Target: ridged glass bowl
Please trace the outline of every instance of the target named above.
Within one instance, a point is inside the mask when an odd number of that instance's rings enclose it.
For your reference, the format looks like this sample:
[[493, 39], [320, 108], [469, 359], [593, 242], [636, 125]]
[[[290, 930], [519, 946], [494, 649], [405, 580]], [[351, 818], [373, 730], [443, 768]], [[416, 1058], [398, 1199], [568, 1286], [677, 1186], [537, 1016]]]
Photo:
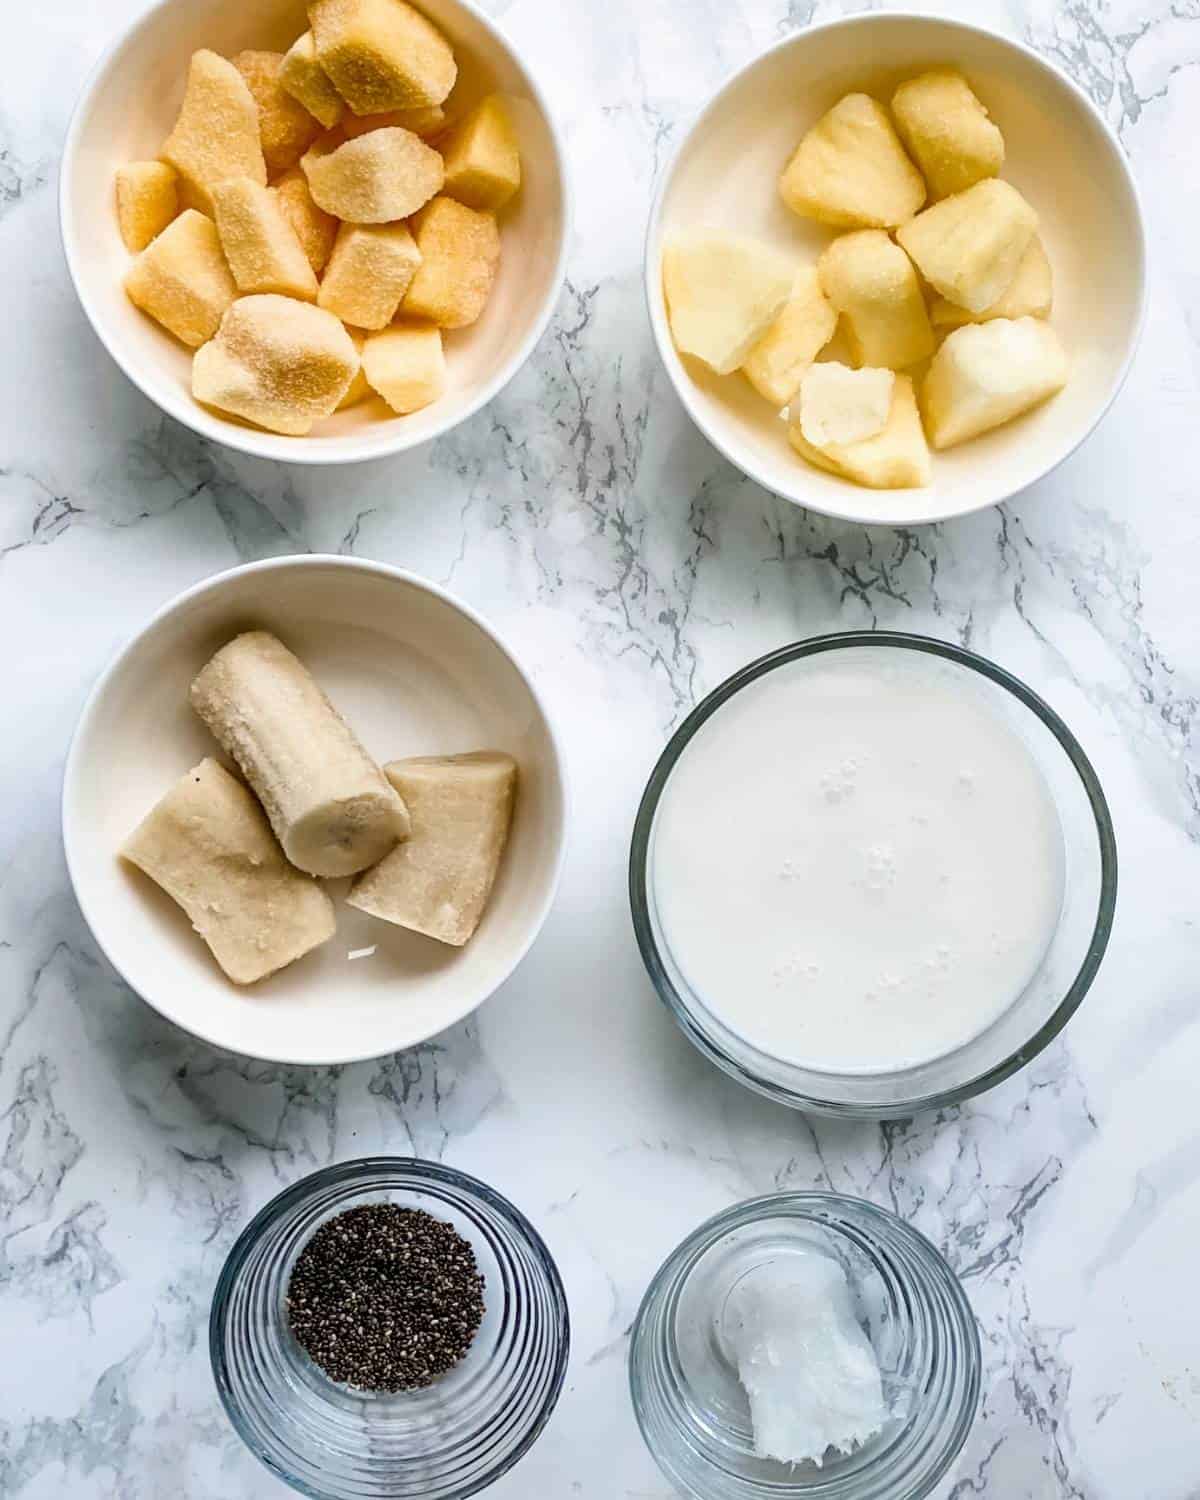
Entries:
[[[210, 1352], [217, 1389], [234, 1428], [253, 1453], [280, 1479], [316, 1500], [461, 1500], [495, 1481], [521, 1458], [545, 1426], [561, 1392], [570, 1345], [567, 1306], [559, 1274], [543, 1242], [521, 1213], [484, 1183], [444, 1166], [414, 1159], [377, 1156], [324, 1168], [285, 1190], [262, 1209], [238, 1238], [219, 1277], [210, 1318]], [[322, 1222], [354, 1206], [394, 1202], [448, 1222], [470, 1243], [484, 1279], [485, 1319], [464, 1359], [429, 1388], [392, 1394], [360, 1391], [332, 1382], [299, 1345], [289, 1327], [285, 1300], [291, 1271], [304, 1245]]]
[[[920, 1500], [931, 1493], [961, 1449], [975, 1417], [980, 1391], [981, 1354], [977, 1326], [960, 1283], [935, 1247], [897, 1216], [861, 1200], [820, 1191], [770, 1195], [737, 1205], [704, 1223], [670, 1254], [647, 1290], [633, 1328], [629, 1360], [632, 1402], [644, 1439], [663, 1472], [679, 1491], [698, 1500]], [[888, 1418], [879, 1434], [849, 1455], [825, 1454], [823, 1463], [788, 1464], [756, 1456], [749, 1406], [720, 1334], [731, 1292], [747, 1277], [795, 1252], [832, 1257], [845, 1273], [855, 1314], [878, 1360]]]
[[[989, 660], [950, 643], [895, 631], [833, 633], [784, 647], [749, 664], [719, 686], [693, 710], [668, 743], [652, 773], [641, 802], [632, 838], [629, 884], [635, 935], [654, 988], [690, 1040], [714, 1063], [742, 1083], [783, 1104], [812, 1112], [847, 1117], [895, 1118], [924, 1109], [942, 1108], [993, 1086], [1027, 1064], [1056, 1036], [1087, 995], [1106, 948], [1116, 907], [1117, 857], [1114, 831], [1101, 785], [1084, 751], [1060, 717], [1025, 684]], [[709, 1009], [674, 960], [657, 911], [654, 883], [656, 813], [672, 771], [699, 731], [739, 691], [778, 670], [802, 671], [828, 660], [828, 654], [869, 652], [916, 657], [962, 683], [963, 690], [979, 698], [1023, 743], [1042, 774], [1059, 817], [1065, 865], [1063, 900], [1057, 927], [1038, 968], [1020, 995], [985, 1029], [954, 1051], [911, 1066], [868, 1073], [839, 1073], [780, 1059], [754, 1046]]]

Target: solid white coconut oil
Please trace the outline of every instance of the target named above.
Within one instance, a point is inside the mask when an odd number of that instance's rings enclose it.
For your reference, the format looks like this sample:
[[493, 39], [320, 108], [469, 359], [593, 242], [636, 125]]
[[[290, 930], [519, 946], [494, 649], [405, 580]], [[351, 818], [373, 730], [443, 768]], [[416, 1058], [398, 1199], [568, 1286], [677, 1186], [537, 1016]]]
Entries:
[[694, 735], [667, 779], [655, 820], [650, 885], [665, 947], [699, 1000], [737, 1034], [769, 1055], [818, 1070], [852, 1072], [892, 1070], [946, 1055], [986, 1029], [1018, 998], [1040, 965], [1059, 921], [1064, 883], [1063, 837], [1052, 795], [1028, 746], [962, 671], [933, 656], [866, 646], [802, 659], [771, 670], [732, 696]]

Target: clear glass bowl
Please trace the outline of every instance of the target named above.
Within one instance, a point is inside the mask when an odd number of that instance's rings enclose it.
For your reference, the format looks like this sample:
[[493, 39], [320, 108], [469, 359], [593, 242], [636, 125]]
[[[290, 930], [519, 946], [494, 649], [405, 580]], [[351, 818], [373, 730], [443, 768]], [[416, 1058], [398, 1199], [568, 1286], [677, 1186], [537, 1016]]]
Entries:
[[[278, 1478], [317, 1500], [460, 1500], [488, 1486], [520, 1459], [541, 1432], [561, 1392], [569, 1349], [568, 1309], [558, 1271], [540, 1237], [518, 1210], [482, 1182], [444, 1166], [409, 1158], [377, 1157], [328, 1166], [279, 1194], [258, 1213], [234, 1244], [217, 1284], [210, 1320], [210, 1353], [217, 1388], [231, 1422], [248, 1447]], [[421, 1209], [451, 1224], [471, 1245], [485, 1282], [485, 1317], [470, 1350], [461, 1362], [429, 1388], [395, 1394], [362, 1392], [332, 1382], [296, 1342], [287, 1320], [285, 1298], [292, 1267], [311, 1234], [325, 1219], [362, 1203], [387, 1201]]]
[[[978, 1331], [964, 1292], [944, 1259], [924, 1237], [891, 1213], [857, 1199], [817, 1191], [766, 1196], [738, 1205], [703, 1224], [670, 1254], [647, 1290], [633, 1328], [629, 1362], [632, 1402], [644, 1439], [663, 1472], [680, 1491], [699, 1500], [919, 1500], [930, 1493], [960, 1451], [974, 1419], [979, 1399], [981, 1361]], [[845, 1272], [856, 1314], [878, 1358], [888, 1419], [880, 1433], [849, 1456], [826, 1454], [824, 1463], [786, 1464], [756, 1456], [748, 1403], [723, 1343], [721, 1325], [730, 1291], [748, 1274], [795, 1251], [832, 1256]]]
[[[750, 1088], [791, 1107], [835, 1116], [889, 1118], [950, 1104], [992, 1087], [1025, 1065], [1055, 1037], [1081, 1003], [1097, 972], [1111, 932], [1117, 885], [1116, 840], [1104, 795], [1090, 762], [1062, 720], [1026, 685], [988, 660], [958, 646], [917, 635], [879, 631], [829, 634], [791, 645], [758, 659], [727, 679], [694, 709], [667, 744], [646, 786], [634, 828], [629, 871], [630, 897], [637, 941], [654, 987], [687, 1036], [712, 1062]], [[759, 1050], [724, 1024], [689, 986], [665, 943], [656, 907], [652, 880], [656, 813], [671, 771], [700, 727], [738, 691], [775, 669], [831, 653], [866, 649], [933, 655], [947, 672], [960, 673], [1026, 745], [1050, 788], [1061, 824], [1065, 862], [1064, 898], [1058, 926], [1039, 968], [1021, 994], [993, 1024], [953, 1052], [895, 1071], [850, 1074], [802, 1067]]]

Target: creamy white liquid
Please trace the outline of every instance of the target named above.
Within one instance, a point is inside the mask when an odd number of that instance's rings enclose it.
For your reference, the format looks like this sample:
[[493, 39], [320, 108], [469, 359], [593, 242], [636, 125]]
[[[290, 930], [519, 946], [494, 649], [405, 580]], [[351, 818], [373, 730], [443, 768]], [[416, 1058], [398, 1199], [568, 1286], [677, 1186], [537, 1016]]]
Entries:
[[650, 882], [663, 942], [687, 983], [707, 1008], [751, 1045], [775, 1057], [823, 1071], [868, 1072], [914, 1065], [949, 1053], [982, 1032], [1015, 1001], [1038, 968], [1058, 924], [1063, 892], [1063, 838], [1052, 796], [1031, 753], [963, 670], [916, 652], [867, 647], [806, 658], [768, 672], [732, 697], [696, 733], [669, 775], [653, 829]]

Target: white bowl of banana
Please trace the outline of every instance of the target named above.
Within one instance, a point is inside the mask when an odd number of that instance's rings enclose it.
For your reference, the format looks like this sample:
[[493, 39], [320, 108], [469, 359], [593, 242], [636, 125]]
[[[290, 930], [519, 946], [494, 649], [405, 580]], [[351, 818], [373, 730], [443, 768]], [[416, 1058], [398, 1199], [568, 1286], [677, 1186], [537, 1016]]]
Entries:
[[689, 414], [713, 444], [752, 479], [797, 504], [855, 521], [911, 525], [955, 517], [999, 502], [1047, 474], [1083, 441], [1113, 401], [1131, 364], [1145, 312], [1145, 233], [1137, 192], [1120, 145], [1093, 104], [1066, 76], [1022, 44], [977, 27], [931, 16], [871, 13], [801, 31], [754, 60], [731, 79], [700, 114], [664, 172], [650, 218], [645, 265], [648, 306], [662, 360]]
[[434, 586], [391, 567], [342, 557], [305, 556], [246, 565], [202, 583], [168, 604], [119, 654], [97, 683], [82, 712], [63, 776], [63, 835], [68, 868], [80, 907], [102, 951], [128, 984], [165, 1017], [214, 1045], [273, 1062], [334, 1065], [416, 1045], [465, 1017], [508, 977], [535, 938], [550, 908], [562, 863], [566, 798], [560, 753], [547, 713], [514, 656], [476, 614]]

